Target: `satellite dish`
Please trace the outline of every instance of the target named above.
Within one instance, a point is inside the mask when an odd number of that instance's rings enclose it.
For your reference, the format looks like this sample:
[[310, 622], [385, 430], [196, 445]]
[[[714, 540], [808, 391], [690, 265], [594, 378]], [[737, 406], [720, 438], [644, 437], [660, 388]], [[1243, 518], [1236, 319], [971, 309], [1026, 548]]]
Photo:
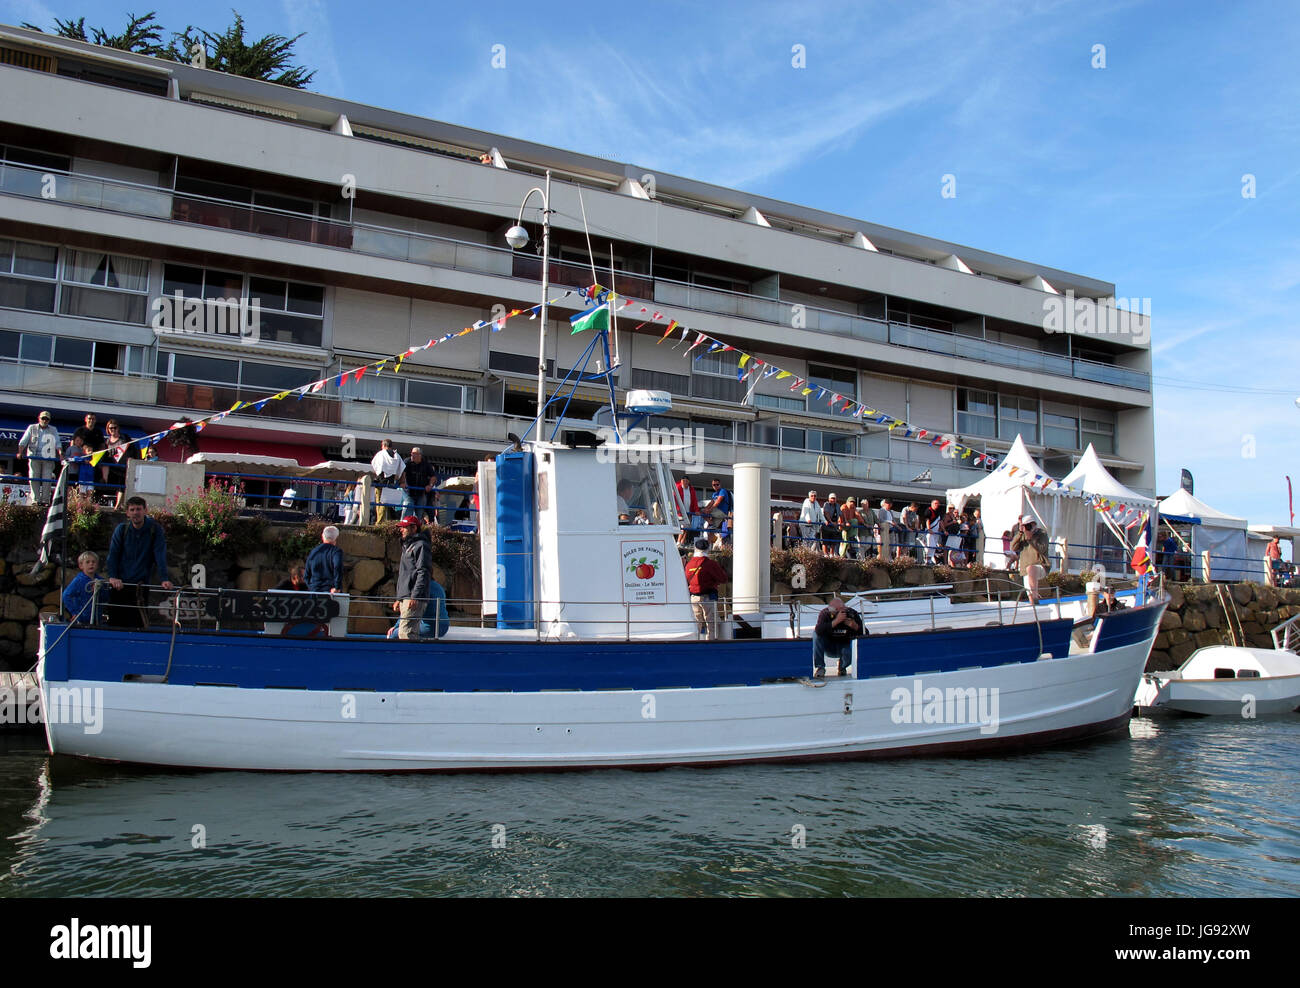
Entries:
[[655, 415], [664, 414], [672, 409], [672, 400], [671, 395], [668, 391], [645, 390], [633, 390], [628, 392], [625, 401], [625, 406], [628, 411], [638, 414]]

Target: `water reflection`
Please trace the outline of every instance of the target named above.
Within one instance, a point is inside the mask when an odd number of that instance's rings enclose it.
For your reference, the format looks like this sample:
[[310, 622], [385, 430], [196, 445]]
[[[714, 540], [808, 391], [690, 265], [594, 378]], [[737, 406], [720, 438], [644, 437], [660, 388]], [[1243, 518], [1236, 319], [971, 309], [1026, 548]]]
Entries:
[[511, 775], [353, 776], [144, 771], [91, 765], [27, 751], [0, 756], [0, 895], [759, 895], [1292, 895], [1300, 893], [1300, 818], [1289, 754], [1300, 739], [1299, 719], [1264, 725], [1190, 721], [1135, 722], [1129, 738], [1013, 757], [723, 769]]

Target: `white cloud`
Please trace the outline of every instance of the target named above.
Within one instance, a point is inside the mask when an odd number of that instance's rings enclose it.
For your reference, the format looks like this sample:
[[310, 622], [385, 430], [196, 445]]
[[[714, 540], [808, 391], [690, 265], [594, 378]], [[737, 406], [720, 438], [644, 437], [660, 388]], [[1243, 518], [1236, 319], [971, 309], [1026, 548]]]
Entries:
[[345, 96], [345, 86], [337, 57], [330, 19], [324, 0], [281, 0], [281, 5], [288, 22], [288, 28], [282, 31], [276, 28], [276, 33], [282, 33], [289, 37], [305, 32], [305, 36], [298, 41], [295, 49], [298, 63], [317, 71], [309, 88], [338, 98]]

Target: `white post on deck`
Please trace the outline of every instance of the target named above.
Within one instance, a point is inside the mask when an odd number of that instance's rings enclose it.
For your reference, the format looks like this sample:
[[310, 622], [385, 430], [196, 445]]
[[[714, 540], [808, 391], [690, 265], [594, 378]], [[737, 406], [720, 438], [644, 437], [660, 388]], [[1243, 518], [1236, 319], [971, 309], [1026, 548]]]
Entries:
[[740, 614], [758, 612], [770, 599], [770, 543], [767, 535], [771, 502], [771, 484], [770, 469], [765, 463], [736, 463], [734, 471], [733, 576], [733, 613]]

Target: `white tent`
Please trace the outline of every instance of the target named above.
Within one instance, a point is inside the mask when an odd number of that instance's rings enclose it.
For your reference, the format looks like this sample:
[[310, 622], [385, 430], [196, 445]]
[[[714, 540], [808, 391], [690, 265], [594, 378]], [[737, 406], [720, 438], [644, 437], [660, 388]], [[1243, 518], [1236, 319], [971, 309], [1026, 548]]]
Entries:
[[[1126, 547], [1097, 509], [1080, 497], [1062, 497], [1053, 533], [1054, 538], [1065, 538], [1069, 546], [1069, 571], [1096, 570], [1099, 565], [1112, 574], [1123, 574], [1127, 563]], [[1128, 510], [1112, 510], [1109, 516], [1120, 529], [1131, 518], [1136, 517], [1135, 509], [1154, 507], [1155, 500], [1131, 490], [1114, 478], [1102, 463], [1093, 446], [1089, 444], [1078, 464], [1061, 482], [1062, 486], [1078, 492], [1101, 497], [1123, 506]]]
[[983, 563], [999, 569], [1006, 565], [1000, 539], [1003, 531], [1015, 532], [1019, 519], [1025, 514], [1034, 515], [1050, 537], [1054, 564], [1060, 566], [1059, 544], [1064, 541], [1069, 560], [1068, 571], [1096, 570], [1099, 564], [1111, 573], [1123, 572], [1126, 552], [1095, 508], [1080, 495], [1091, 494], [1135, 509], [1153, 506], [1155, 500], [1132, 491], [1117, 481], [1102, 464], [1091, 444], [1070, 476], [1059, 482], [1053, 481], [1030, 455], [1019, 435], [995, 471], [967, 488], [948, 490], [948, 498], [960, 511], [968, 499], [979, 496], [986, 537]]
[[981, 518], [986, 536], [982, 563], [993, 568], [1005, 568], [1006, 562], [1002, 547], [1001, 536], [1004, 531], [1014, 531], [1021, 516], [1028, 514], [1039, 518], [1041, 524], [1050, 534], [1055, 513], [1054, 498], [1045, 518], [1030, 498], [1037, 497], [1044, 485], [1051, 486], [1051, 479], [1030, 455], [1019, 434], [1016, 439], [995, 470], [975, 483], [964, 488], [947, 490], [947, 498], [960, 512], [971, 498], [980, 497]]
[[1225, 514], [1211, 507], [1181, 488], [1174, 494], [1160, 502], [1160, 515], [1163, 520], [1191, 526], [1192, 574], [1195, 579], [1204, 579], [1202, 557], [1203, 552], [1210, 552], [1211, 578], [1216, 581], [1247, 581], [1262, 582], [1265, 576], [1261, 550], [1249, 544], [1246, 519]]

